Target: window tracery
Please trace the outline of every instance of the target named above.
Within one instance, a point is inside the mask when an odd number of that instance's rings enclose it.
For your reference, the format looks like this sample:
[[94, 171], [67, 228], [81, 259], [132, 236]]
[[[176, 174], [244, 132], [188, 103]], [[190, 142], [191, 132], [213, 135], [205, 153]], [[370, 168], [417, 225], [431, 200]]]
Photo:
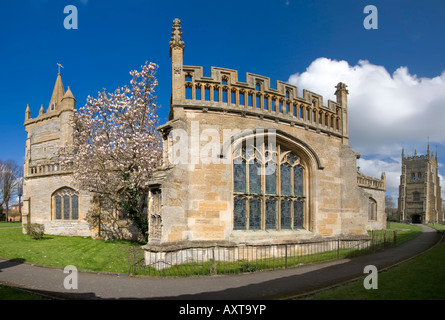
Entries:
[[54, 218], [57, 220], [79, 220], [79, 196], [77, 191], [67, 187], [63, 187], [65, 188], [60, 189], [54, 193], [53, 197], [54, 211]]
[[294, 152], [280, 145], [275, 146], [266, 142], [256, 146], [250, 145], [244, 141], [242, 146], [236, 148], [233, 157], [233, 196], [233, 230], [271, 230], [300, 229], [304, 227], [305, 205], [305, 193], [304, 182], [306, 171], [300, 157]]

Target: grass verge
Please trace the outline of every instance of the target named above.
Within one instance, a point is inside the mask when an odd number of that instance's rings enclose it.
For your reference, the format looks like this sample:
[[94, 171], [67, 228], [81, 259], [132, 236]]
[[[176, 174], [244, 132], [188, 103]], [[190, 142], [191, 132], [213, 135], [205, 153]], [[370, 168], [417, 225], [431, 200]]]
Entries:
[[366, 290], [363, 284], [363, 280], [358, 280], [352, 283], [335, 288], [326, 290], [304, 298], [304, 300], [441, 300], [445, 299], [445, 292], [442, 287], [445, 282], [445, 250], [445, 243], [438, 244], [438, 246], [416, 258], [384, 272], [378, 274], [378, 288]]
[[4, 222], [0, 222], [0, 228], [5, 227], [17, 227], [22, 225], [22, 223], [20, 222], [6, 222], [2, 221]]
[[47, 300], [45, 297], [22, 290], [13, 288], [6, 286], [4, 286], [0, 284], [0, 299], [1, 301], [6, 300]]
[[128, 262], [125, 258], [125, 254], [121, 248], [127, 248], [133, 246], [137, 247], [142, 245], [142, 243], [120, 240], [107, 241], [99, 240], [95, 240], [90, 237], [71, 237], [51, 235], [44, 235], [44, 238], [40, 240], [33, 239], [27, 235], [23, 234], [21, 228], [0, 229], [0, 257], [7, 259], [12, 259], [35, 264], [65, 268], [68, 265], [74, 265], [79, 270], [85, 270], [103, 272], [124, 273], [128, 272]]
[[[79, 270], [84, 270], [102, 272], [129, 273], [128, 259], [128, 253], [121, 248], [141, 247], [142, 243], [119, 240], [106, 241], [93, 239], [89, 237], [71, 237], [51, 235], [45, 235], [40, 241], [23, 234], [21, 228], [0, 229], [0, 258], [13, 259], [34, 264], [59, 267], [63, 268], [68, 265], [74, 265]], [[222, 264], [218, 263], [214, 266], [209, 263], [193, 265], [189, 264], [177, 265], [165, 270], [161, 271], [154, 269], [146, 270], [141, 274], [158, 275], [202, 275], [209, 274], [212, 268], [217, 273], [235, 273], [295, 266], [301, 264], [311, 263], [346, 257], [357, 254], [355, 250], [341, 249], [297, 257], [292, 257], [286, 260], [284, 258], [264, 259], [257, 261], [240, 261]], [[420, 226], [397, 223], [391, 223], [389, 230], [397, 230], [397, 244], [405, 241], [417, 235], [421, 230]], [[381, 231], [372, 231], [376, 234]]]

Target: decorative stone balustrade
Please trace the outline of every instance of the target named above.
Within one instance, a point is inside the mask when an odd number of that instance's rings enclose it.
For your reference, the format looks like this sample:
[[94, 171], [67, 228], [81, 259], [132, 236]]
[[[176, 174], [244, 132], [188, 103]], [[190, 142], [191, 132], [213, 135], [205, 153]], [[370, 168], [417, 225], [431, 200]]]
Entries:
[[247, 73], [245, 82], [238, 81], [238, 74], [236, 70], [212, 67], [210, 77], [204, 77], [202, 67], [190, 66], [183, 66], [184, 84], [184, 98], [181, 105], [186, 108], [200, 108], [205, 112], [211, 111], [234, 112], [239, 113], [244, 116], [257, 116], [263, 119], [269, 119], [279, 122], [283, 122], [338, 136], [343, 136], [342, 123], [342, 105], [329, 99], [327, 107], [323, 105], [323, 96], [303, 89], [303, 97], [298, 97], [298, 87], [281, 81], [276, 81], [276, 89], [271, 88], [269, 78], [263, 76]]
[[58, 162], [50, 162], [46, 163], [42, 163], [33, 165], [31, 164], [29, 165], [28, 170], [27, 177], [44, 176], [48, 175], [61, 174], [72, 173], [72, 167], [71, 165], [67, 166], [63, 166]]
[[365, 176], [364, 174], [359, 171], [357, 173], [357, 182], [360, 187], [371, 188], [371, 189], [382, 190], [386, 190], [386, 180], [385, 175], [383, 172], [381, 179], [375, 178], [369, 176]]

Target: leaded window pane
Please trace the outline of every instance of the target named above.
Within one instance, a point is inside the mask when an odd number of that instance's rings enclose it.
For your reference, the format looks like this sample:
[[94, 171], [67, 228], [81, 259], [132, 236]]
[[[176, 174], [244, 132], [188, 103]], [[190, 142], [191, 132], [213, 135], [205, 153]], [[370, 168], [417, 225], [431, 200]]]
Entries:
[[259, 194], [261, 193], [261, 164], [257, 161], [256, 160], [250, 163], [249, 164], [249, 191], [250, 193]]
[[62, 219], [62, 198], [60, 196], [56, 196], [55, 199], [55, 207], [56, 219]]
[[77, 195], [73, 195], [71, 200], [72, 202], [72, 211], [71, 218], [75, 220], [79, 219], [78, 218], [78, 197]]
[[274, 199], [267, 199], [266, 202], [265, 216], [266, 222], [266, 229], [275, 229], [277, 228], [276, 223], [276, 211], [277, 201]]
[[303, 196], [303, 168], [299, 166], [295, 166], [293, 169], [294, 173], [294, 195], [297, 196]]
[[291, 169], [290, 165], [286, 164], [282, 164], [284, 165], [281, 165], [281, 191], [281, 195], [291, 195]]
[[246, 192], [246, 166], [245, 162], [240, 162], [242, 163], [234, 163], [233, 167], [234, 177], [234, 192], [242, 192], [242, 193]]
[[303, 207], [304, 208], [303, 204], [305, 204], [301, 201], [295, 201], [294, 204], [294, 229], [303, 228], [303, 221], [304, 217], [303, 212], [304, 214]]
[[70, 219], [70, 197], [68, 195], [64, 195], [66, 196], [63, 196], [63, 219], [67, 220]]
[[233, 152], [234, 210], [234, 230], [281, 229], [303, 228], [304, 222], [304, 174], [304, 168], [298, 155], [283, 147], [270, 149], [263, 141], [253, 147], [253, 141], [246, 141]]
[[293, 153], [289, 153], [287, 156], [287, 161], [292, 165], [297, 161], [298, 157]]
[[282, 200], [281, 203], [281, 229], [290, 229], [291, 227], [291, 202], [288, 200]]
[[241, 230], [246, 228], [246, 201], [244, 198], [240, 197], [235, 197], [234, 200], [234, 207], [233, 216], [234, 214], [233, 228], [236, 230]]
[[249, 229], [253, 230], [262, 228], [261, 227], [261, 201], [258, 199], [250, 199], [249, 204]]
[[275, 163], [268, 163], [266, 166], [265, 174], [266, 188], [266, 194], [277, 194], [276, 187], [276, 167]]

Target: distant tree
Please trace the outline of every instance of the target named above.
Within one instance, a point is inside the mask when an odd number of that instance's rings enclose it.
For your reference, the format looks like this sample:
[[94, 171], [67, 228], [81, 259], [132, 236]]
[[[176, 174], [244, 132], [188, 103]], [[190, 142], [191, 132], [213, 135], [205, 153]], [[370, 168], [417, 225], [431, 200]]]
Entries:
[[385, 198], [385, 211], [388, 217], [388, 219], [394, 221], [394, 220], [398, 220], [397, 217], [397, 210], [394, 199], [392, 196], [386, 195]]
[[99, 92], [97, 98], [88, 97], [86, 105], [74, 113], [72, 124], [73, 128], [73, 146], [62, 149], [60, 153], [62, 164], [66, 166], [72, 166], [74, 181], [80, 189], [87, 190], [94, 193], [97, 201], [101, 203], [105, 200], [111, 201], [118, 213], [124, 211], [134, 223], [146, 240], [148, 236], [148, 218], [144, 210], [144, 197], [147, 191], [146, 183], [150, 180], [154, 171], [159, 163], [161, 155], [161, 139], [156, 129], [158, 124], [156, 97], [154, 94], [157, 81], [155, 77], [157, 66], [152, 63], [146, 63], [140, 71], [131, 71], [130, 85], [118, 89], [113, 93]]
[[20, 216], [20, 223], [22, 220], [22, 205], [23, 187], [23, 177], [20, 177], [17, 181], [17, 188], [18, 204], [19, 204], [18, 208], [18, 212]]
[[18, 181], [21, 176], [22, 172], [21, 168], [15, 161], [11, 160], [1, 161], [0, 159], [0, 206], [4, 206], [5, 212], [5, 221], [8, 221], [9, 203], [13, 195], [16, 193]]

